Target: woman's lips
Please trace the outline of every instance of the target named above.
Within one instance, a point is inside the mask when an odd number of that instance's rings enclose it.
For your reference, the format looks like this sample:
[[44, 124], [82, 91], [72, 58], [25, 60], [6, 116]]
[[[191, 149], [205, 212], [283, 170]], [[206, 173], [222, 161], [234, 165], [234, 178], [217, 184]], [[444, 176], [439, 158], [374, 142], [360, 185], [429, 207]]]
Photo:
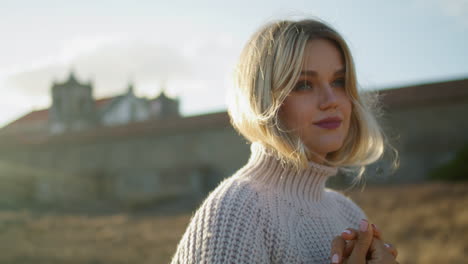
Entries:
[[340, 117], [336, 116], [334, 116], [330, 117], [324, 118], [314, 123], [314, 125], [318, 126], [325, 129], [334, 129], [338, 128], [341, 124], [342, 120]]
[[338, 128], [341, 124], [341, 121], [330, 121], [332, 122], [327, 122], [315, 123], [315, 125], [321, 127], [321, 128], [330, 129], [334, 129]]

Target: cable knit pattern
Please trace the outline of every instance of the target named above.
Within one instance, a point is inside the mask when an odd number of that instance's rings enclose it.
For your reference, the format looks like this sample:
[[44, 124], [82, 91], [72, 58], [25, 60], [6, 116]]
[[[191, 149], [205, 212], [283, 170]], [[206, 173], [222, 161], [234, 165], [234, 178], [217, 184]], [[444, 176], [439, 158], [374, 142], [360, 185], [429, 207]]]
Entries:
[[311, 162], [307, 169], [297, 172], [281, 163], [258, 143], [252, 143], [252, 154], [247, 164], [232, 176], [224, 180], [205, 200], [193, 216], [173, 256], [172, 263], [319, 263], [330, 263], [331, 240], [348, 227], [358, 228], [359, 221], [366, 217], [362, 210], [348, 198], [335, 191], [325, 188], [326, 180], [337, 173], [337, 168], [329, 167]]

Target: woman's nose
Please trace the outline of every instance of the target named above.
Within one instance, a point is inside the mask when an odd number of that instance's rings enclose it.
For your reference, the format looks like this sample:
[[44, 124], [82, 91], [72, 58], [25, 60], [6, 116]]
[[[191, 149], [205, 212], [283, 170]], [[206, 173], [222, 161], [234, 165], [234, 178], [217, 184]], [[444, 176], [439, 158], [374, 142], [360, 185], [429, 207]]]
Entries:
[[319, 108], [322, 110], [326, 110], [330, 108], [336, 108], [338, 105], [338, 98], [335, 92], [331, 86], [327, 84], [326, 84], [322, 86], [322, 88], [321, 99]]

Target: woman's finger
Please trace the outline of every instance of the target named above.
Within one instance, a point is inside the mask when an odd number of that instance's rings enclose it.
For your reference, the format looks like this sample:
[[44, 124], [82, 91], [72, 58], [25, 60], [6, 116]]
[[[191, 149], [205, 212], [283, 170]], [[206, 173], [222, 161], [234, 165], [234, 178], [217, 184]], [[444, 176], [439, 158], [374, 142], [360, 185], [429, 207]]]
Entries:
[[372, 228], [373, 226], [374, 233], [374, 237], [379, 238], [377, 239], [383, 240], [382, 234], [380, 229], [374, 224], [371, 224]]
[[390, 249], [388, 248], [394, 248], [393, 246], [389, 245], [386, 246], [385, 243], [378, 239], [374, 239], [371, 244], [369, 251], [368, 257], [367, 259], [368, 263], [389, 263], [393, 264], [398, 263], [396, 260], [396, 255], [392, 254]]
[[373, 229], [366, 219], [362, 219], [360, 223], [359, 232], [358, 231], [358, 236], [353, 249], [349, 258], [348, 259], [349, 263], [365, 263], [367, 254], [373, 240]]
[[398, 252], [395, 247], [392, 244], [386, 243], [384, 245], [391, 254], [396, 258], [398, 256]]
[[357, 232], [356, 230], [351, 228], [348, 228], [344, 230], [341, 234], [342, 237], [346, 240], [355, 240], [357, 237]]
[[338, 263], [342, 263], [343, 255], [343, 253], [345, 249], [346, 242], [341, 236], [337, 236], [333, 239], [332, 244], [330, 259], [331, 257], [331, 263], [335, 264]]
[[[356, 241], [354, 240], [347, 240], [345, 244], [345, 249], [344, 249], [342, 257], [347, 258], [351, 253], [354, 247]], [[396, 258], [398, 256], [398, 252], [396, 248], [391, 244], [385, 243], [384, 245], [387, 250]]]
[[352, 250], [353, 251], [356, 241], [357, 240], [347, 240], [346, 242], [345, 249], [343, 253], [343, 257], [346, 258], [348, 258], [351, 254]]
[[[341, 234], [342, 237], [346, 240], [353, 240], [357, 239], [358, 235], [358, 231], [356, 229], [350, 228], [346, 228]], [[380, 230], [376, 227], [374, 227], [375, 225], [373, 224], [371, 225], [374, 231], [374, 237], [382, 240], [382, 235]]]

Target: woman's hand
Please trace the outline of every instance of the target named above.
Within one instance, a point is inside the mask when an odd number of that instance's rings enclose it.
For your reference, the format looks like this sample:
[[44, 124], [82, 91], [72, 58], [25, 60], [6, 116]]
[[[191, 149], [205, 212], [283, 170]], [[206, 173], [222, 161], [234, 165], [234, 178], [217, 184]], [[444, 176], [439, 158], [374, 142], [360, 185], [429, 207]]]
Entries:
[[354, 229], [349, 228], [344, 231], [341, 236], [337, 236], [333, 241], [332, 248], [332, 263], [361, 264], [367, 263], [368, 264], [393, 264], [398, 263], [395, 259], [397, 255], [397, 252], [395, 248], [389, 244], [382, 243], [382, 232], [374, 225], [369, 225], [366, 220], [362, 220], [361, 222], [359, 231]]
[[[358, 237], [359, 231], [355, 229], [349, 228], [347, 228], [341, 235], [341, 236], [345, 241], [346, 239], [346, 250], [348, 254], [349, 256], [350, 254], [353, 249], [355, 241]], [[376, 246], [377, 245], [383, 244], [384, 247], [396, 258], [398, 254], [397, 250], [390, 244], [386, 243], [383, 243], [383, 239], [381, 231], [373, 224], [371, 224], [374, 238], [373, 244], [374, 242]], [[377, 240], [379, 241], [374, 241]]]

